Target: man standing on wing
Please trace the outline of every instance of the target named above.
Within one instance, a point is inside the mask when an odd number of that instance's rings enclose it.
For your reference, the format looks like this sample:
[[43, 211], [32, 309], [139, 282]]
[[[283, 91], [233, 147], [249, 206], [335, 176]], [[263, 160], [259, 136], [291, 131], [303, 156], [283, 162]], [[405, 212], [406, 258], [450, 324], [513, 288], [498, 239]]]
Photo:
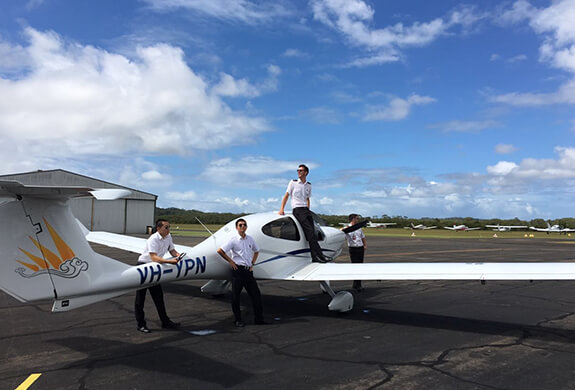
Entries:
[[315, 232], [313, 217], [310, 209], [311, 183], [306, 180], [309, 170], [306, 165], [302, 164], [297, 168], [298, 179], [290, 181], [286, 190], [286, 194], [283, 197], [279, 213], [281, 215], [285, 214], [284, 209], [290, 195], [291, 198], [292, 213], [301, 225], [305, 235], [306, 239], [309, 243], [311, 253], [312, 261], [323, 263], [330, 261], [324, 256], [318, 241]]

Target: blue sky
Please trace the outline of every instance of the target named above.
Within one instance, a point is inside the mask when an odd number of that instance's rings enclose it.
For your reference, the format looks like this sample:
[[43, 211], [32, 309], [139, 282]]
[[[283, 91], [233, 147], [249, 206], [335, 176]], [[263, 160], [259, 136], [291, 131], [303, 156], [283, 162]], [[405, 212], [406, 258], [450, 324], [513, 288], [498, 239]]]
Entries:
[[61, 168], [157, 194], [159, 206], [214, 211], [251, 212], [278, 210], [288, 181], [295, 177], [298, 163], [308, 163], [313, 186], [312, 209], [326, 214], [401, 215], [410, 217], [553, 218], [573, 216], [575, 172], [575, 1], [481, 1], [476, 4], [457, 2], [326, 0], [265, 2], [245, 0], [110, 0], [88, 1], [56, 0], [2, 0], [0, 19], [0, 122], [2, 174]]

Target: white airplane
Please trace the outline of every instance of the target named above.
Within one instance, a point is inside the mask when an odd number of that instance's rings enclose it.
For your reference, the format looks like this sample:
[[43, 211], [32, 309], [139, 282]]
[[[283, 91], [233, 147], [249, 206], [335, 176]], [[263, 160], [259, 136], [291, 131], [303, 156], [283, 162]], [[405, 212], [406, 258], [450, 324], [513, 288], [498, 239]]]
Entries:
[[[365, 228], [385, 228], [388, 226], [392, 226], [398, 224], [396, 223], [374, 223], [370, 221], [366, 224]], [[349, 223], [338, 223], [341, 225], [345, 227], [349, 226]]]
[[529, 227], [527, 226], [517, 226], [505, 225], [501, 225], [497, 224], [499, 225], [486, 225], [487, 228], [494, 228], [491, 230], [496, 231], [503, 232], [510, 231], [513, 229], [525, 229]]
[[395, 223], [375, 223], [370, 221], [366, 226], [368, 228], [385, 228], [388, 226], [392, 226], [397, 224]]
[[412, 222], [410, 227], [404, 227], [404, 229], [419, 230], [428, 230], [437, 228], [437, 226], [429, 226], [429, 227], [422, 224], [414, 225]]
[[443, 227], [446, 229], [456, 231], [465, 231], [478, 230], [482, 228], [478, 227], [472, 228], [466, 226], [466, 225], [461, 224], [463, 225], [453, 225], [453, 227]]
[[[0, 289], [22, 302], [53, 300], [52, 312], [68, 311], [159, 283], [189, 279], [211, 280], [202, 287], [202, 291], [211, 294], [226, 293], [231, 272], [228, 263], [216, 253], [217, 248], [237, 234], [233, 220], [195, 247], [176, 246], [177, 251], [188, 254], [178, 264], [162, 264], [156, 263], [131, 266], [94, 252], [87, 241], [94, 242], [138, 253], [144, 249], [144, 239], [104, 232], [89, 232], [74, 217], [67, 202], [71, 197], [92, 196], [98, 199], [115, 199], [128, 195], [126, 190], [96, 190], [84, 187], [38, 186], [26, 185], [13, 181], [0, 181]], [[312, 263], [309, 247], [299, 223], [289, 214], [282, 216], [272, 212], [244, 216], [249, 226], [248, 234], [252, 235], [260, 246], [260, 255], [254, 269], [254, 276], [259, 279], [319, 282], [332, 298], [328, 306], [329, 310], [344, 312], [353, 309], [353, 295], [346, 291], [334, 292], [327, 281], [375, 280], [575, 280], [575, 263], [474, 263], [465, 258], [465, 263]], [[341, 253], [344, 243], [344, 233], [337, 229], [318, 225], [319, 242], [325, 254], [334, 258]]]
[[562, 228], [558, 225], [552, 225], [552, 227], [548, 221], [547, 224], [547, 228], [543, 228], [529, 227], [529, 229], [540, 232], [546, 232], [547, 234], [552, 233], [566, 234], [568, 233], [575, 232], [575, 229], [567, 228]]

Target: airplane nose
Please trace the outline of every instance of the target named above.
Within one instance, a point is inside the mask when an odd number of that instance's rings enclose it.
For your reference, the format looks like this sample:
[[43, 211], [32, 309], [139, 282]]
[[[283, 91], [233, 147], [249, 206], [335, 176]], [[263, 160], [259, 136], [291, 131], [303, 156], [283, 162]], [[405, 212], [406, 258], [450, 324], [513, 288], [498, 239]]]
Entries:
[[322, 230], [325, 236], [325, 239], [321, 246], [326, 256], [332, 258], [336, 258], [341, 254], [345, 240], [345, 235], [341, 230], [330, 227], [322, 226]]

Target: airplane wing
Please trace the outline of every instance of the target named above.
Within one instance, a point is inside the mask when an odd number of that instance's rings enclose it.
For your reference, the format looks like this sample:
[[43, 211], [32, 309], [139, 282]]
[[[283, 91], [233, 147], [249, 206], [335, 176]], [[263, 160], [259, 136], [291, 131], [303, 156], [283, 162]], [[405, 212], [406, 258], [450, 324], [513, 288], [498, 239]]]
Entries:
[[575, 263], [541, 263], [536, 263], [373, 263], [351, 264], [333, 263], [323, 264], [311, 263], [281, 280], [315, 281], [380, 280], [519, 280], [571, 280], [575, 278]]
[[469, 228], [469, 227], [464, 230], [468, 231], [475, 230], [480, 230], [481, 228], [482, 227]]
[[548, 228], [541, 228], [531, 227], [530, 225], [529, 229], [540, 232], [548, 232], [551, 230]]
[[444, 229], [453, 230], [457, 230], [453, 227], [444, 227]]
[[[114, 248], [116, 248], [140, 254], [145, 249], [146, 239], [124, 235], [99, 231], [95, 232], [86, 231], [86, 239], [90, 242], [100, 244]], [[191, 247], [175, 244], [174, 246], [179, 253], [189, 252]], [[164, 257], [170, 257], [169, 253]]]

